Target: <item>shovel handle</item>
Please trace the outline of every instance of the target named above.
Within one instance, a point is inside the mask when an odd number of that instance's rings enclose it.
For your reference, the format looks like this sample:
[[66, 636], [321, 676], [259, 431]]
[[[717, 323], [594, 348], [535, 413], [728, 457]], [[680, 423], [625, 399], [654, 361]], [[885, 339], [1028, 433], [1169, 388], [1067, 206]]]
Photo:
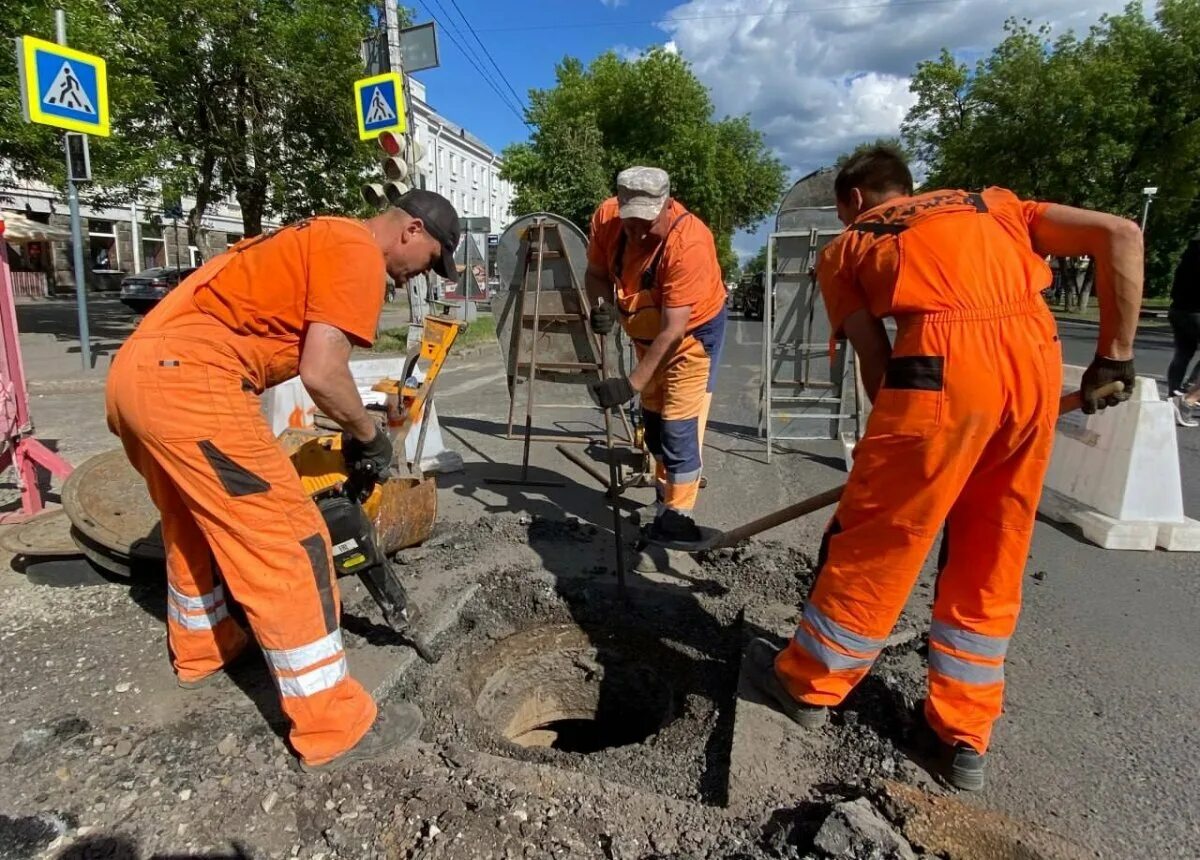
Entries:
[[[711, 549], [719, 549], [733, 546], [748, 538], [803, 516], [813, 513], [838, 502], [846, 488], [844, 484], [803, 500], [718, 536], [711, 545]], [[1058, 414], [1062, 414], [1082, 408], [1082, 398], [1080, 390], [1061, 397]], [[1123, 383], [1116, 381], [1098, 388], [1096, 394], [1102, 398], [1125, 391]]]

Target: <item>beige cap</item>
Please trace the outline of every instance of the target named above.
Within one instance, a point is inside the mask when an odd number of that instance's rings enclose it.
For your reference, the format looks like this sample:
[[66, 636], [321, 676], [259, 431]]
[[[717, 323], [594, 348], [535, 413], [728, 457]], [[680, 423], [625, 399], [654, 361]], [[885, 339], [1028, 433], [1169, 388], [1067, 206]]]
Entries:
[[652, 167], [636, 166], [622, 171], [617, 178], [617, 193], [620, 217], [653, 221], [658, 217], [667, 201], [670, 193], [669, 175], [662, 169]]

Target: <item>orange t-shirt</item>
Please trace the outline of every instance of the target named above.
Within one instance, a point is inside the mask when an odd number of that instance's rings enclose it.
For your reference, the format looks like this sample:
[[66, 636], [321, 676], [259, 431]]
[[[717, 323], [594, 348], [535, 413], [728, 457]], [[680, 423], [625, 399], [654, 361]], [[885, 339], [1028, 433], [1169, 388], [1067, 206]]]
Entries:
[[978, 193], [955, 190], [944, 190], [891, 200], [862, 214], [821, 252], [817, 276], [834, 331], [839, 331], [849, 314], [864, 308], [876, 317], [994, 307], [1030, 300], [1051, 283], [1052, 276], [1045, 260], [1033, 250], [1030, 230], [1049, 204], [1024, 201], [1006, 189], [990, 188]]
[[168, 295], [140, 324], [137, 335], [176, 334], [180, 336], [209, 339], [226, 349], [214, 351], [214, 357], [231, 349], [258, 391], [298, 375], [301, 342], [306, 325], [317, 321], [340, 329], [356, 344], [369, 346], [374, 340], [385, 296], [386, 273], [383, 256], [367, 228], [359, 221], [321, 216], [286, 227], [271, 234], [247, 239], [205, 264]]
[[[692, 307], [689, 331], [716, 317], [725, 305], [726, 292], [713, 236], [708, 227], [675, 199], [669, 201], [669, 223], [673, 224], [680, 216], [689, 215], [671, 229], [658, 269], [657, 282], [661, 297], [659, 307]], [[588, 254], [589, 264], [609, 272], [615, 282], [615, 257], [622, 228], [617, 198], [613, 197], [601, 204], [592, 218]], [[627, 241], [620, 280], [621, 295], [632, 295], [642, 288], [642, 275], [648, 270], [658, 248], [655, 244], [644, 250]]]

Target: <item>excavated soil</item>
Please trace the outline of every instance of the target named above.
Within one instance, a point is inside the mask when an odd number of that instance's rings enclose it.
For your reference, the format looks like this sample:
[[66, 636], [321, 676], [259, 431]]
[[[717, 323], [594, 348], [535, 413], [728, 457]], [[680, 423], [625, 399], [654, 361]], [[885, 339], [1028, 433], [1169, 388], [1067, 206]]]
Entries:
[[[912, 760], [921, 723], [914, 713], [924, 689], [923, 643], [907, 620], [867, 681], [819, 736], [819, 774], [800, 801], [781, 806], [769, 796], [736, 812], [727, 807], [740, 653], [748, 638], [765, 632], [754, 619], [793, 617], [814, 576], [810, 557], [780, 544], [760, 543], [703, 557], [691, 573], [667, 583], [641, 581], [622, 602], [603, 552], [612, 538], [588, 524], [570, 521], [493, 518], [443, 527], [428, 545], [400, 557], [406, 577], [443, 576], [445, 590], [480, 587], [437, 643], [439, 664], [414, 663], [394, 693], [419, 703], [427, 717], [420, 741], [387, 760], [333, 775], [301, 773], [269, 720], [247, 708], [192, 707], [152, 726], [82, 710], [54, 692], [54, 683], [75, 683], [61, 675], [38, 684], [39, 665], [65, 637], [103, 663], [107, 631], [147, 623], [122, 586], [104, 585], [70, 610], [42, 592], [4, 644], [23, 658], [0, 672], [0, 696], [40, 697], [39, 719], [0, 727], [0, 857], [404, 857], [759, 858], [892, 856], [874, 843], [831, 854], [813, 843], [834, 803], [878, 794], [880, 778], [928, 787], [931, 781]], [[370, 647], [369, 637], [349, 633], [347, 647]], [[134, 695], [127, 682], [96, 696]], [[95, 608], [95, 617], [80, 618], [80, 606]]]

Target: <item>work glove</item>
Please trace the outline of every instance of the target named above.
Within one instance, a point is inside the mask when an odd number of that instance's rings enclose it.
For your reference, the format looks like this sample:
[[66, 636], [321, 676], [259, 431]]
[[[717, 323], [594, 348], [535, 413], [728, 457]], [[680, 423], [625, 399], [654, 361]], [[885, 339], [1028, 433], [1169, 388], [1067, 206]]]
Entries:
[[605, 336], [612, 332], [616, 323], [615, 315], [610, 305], [606, 304], [596, 307], [591, 311], [590, 320], [590, 327], [593, 333], [601, 336]]
[[[1134, 360], [1116, 360], [1097, 355], [1083, 374], [1080, 388], [1083, 413], [1090, 415], [1109, 406], [1114, 406], [1129, 399], [1132, 394], [1135, 382]], [[1119, 381], [1125, 385], [1122, 392], [1104, 397], [1097, 396], [1096, 390], [1102, 386]]]
[[589, 384], [589, 389], [593, 398], [598, 405], [605, 409], [617, 407], [633, 399], [635, 393], [627, 377], [622, 376], [609, 378], [598, 382]]
[[377, 429], [374, 437], [369, 441], [364, 443], [347, 434], [343, 435], [342, 452], [350, 473], [371, 472], [380, 483], [388, 479], [394, 453], [392, 442], [387, 433]]

